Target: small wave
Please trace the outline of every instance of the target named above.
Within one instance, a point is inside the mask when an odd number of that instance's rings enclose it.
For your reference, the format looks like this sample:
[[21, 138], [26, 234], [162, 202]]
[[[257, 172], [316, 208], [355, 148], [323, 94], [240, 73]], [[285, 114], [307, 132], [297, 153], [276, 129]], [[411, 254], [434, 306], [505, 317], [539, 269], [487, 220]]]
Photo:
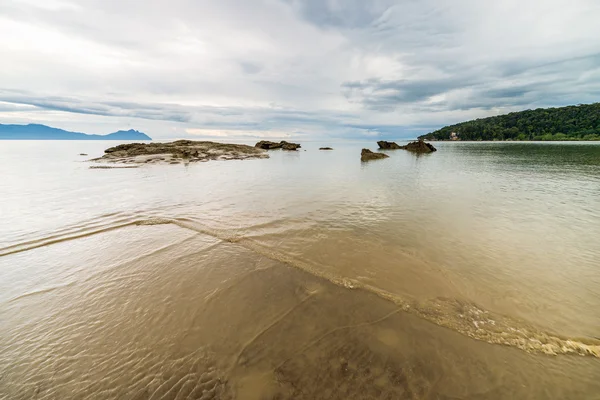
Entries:
[[51, 236], [9, 246], [0, 249], [0, 257], [23, 252], [50, 245], [77, 239], [111, 231], [136, 224], [136, 222], [129, 222], [127, 223], [119, 224], [93, 230], [83, 230], [77, 233], [55, 236]]
[[54, 291], [60, 289], [71, 286], [75, 283], [74, 282], [70, 282], [61, 285], [57, 285], [55, 286], [37, 289], [20, 295], [10, 299], [8, 302], [9, 303], [15, 302], [26, 298], [38, 295], [49, 293]]
[[151, 219], [142, 220], [135, 222], [135, 225], [140, 226], [141, 226], [164, 225], [173, 223], [173, 221], [169, 219], [163, 218], [149, 218]]
[[212, 236], [227, 242], [235, 243], [263, 256], [297, 268], [318, 277], [325, 279], [334, 284], [352, 290], [365, 290], [398, 305], [403, 311], [416, 315], [437, 325], [451, 329], [474, 339], [494, 344], [499, 344], [514, 347], [530, 353], [540, 353], [550, 355], [572, 354], [600, 358], [600, 340], [592, 339], [577, 339], [569, 338], [547, 332], [526, 322], [485, 310], [471, 302], [448, 298], [437, 298], [421, 302], [385, 291], [357, 280], [340, 277], [326, 271], [322, 265], [310, 263], [276, 251], [255, 241], [228, 231], [207, 227], [187, 219], [176, 219], [171, 222], [183, 228]]
[[341, 277], [329, 272], [321, 265], [305, 261], [277, 251], [256, 241], [231, 230], [219, 229], [206, 226], [194, 220], [186, 218], [178, 218], [172, 219], [156, 217], [152, 218], [139, 218], [94, 229], [58, 236], [53, 236], [11, 246], [0, 249], [0, 256], [22, 252], [48, 245], [98, 234], [134, 225], [145, 226], [171, 224], [230, 243], [234, 243], [265, 257], [296, 268], [350, 290], [364, 290], [394, 303], [403, 311], [420, 317], [435, 324], [448, 328], [472, 338], [493, 344], [507, 345], [532, 353], [539, 353], [551, 355], [574, 354], [600, 358], [600, 340], [592, 339], [577, 339], [565, 337], [547, 332], [526, 322], [485, 310], [471, 302], [449, 298], [437, 298], [426, 301], [418, 301], [389, 292], [357, 280]]
[[0, 249], [0, 257], [12, 254], [19, 253], [50, 245], [73, 240], [108, 232], [130, 226], [159, 225], [172, 224], [173, 220], [162, 218], [141, 218], [129, 218], [118, 221], [114, 221], [108, 224], [86, 227], [82, 226], [61, 233], [11, 245]]
[[600, 358], [600, 341], [591, 339], [586, 343], [580, 340], [571, 339], [548, 333], [525, 322], [514, 319], [484, 310], [472, 303], [455, 299], [437, 298], [424, 302], [420, 302], [397, 295], [353, 279], [343, 278], [326, 273], [312, 265], [272, 251], [256, 243], [241, 239], [238, 243], [266, 257], [272, 258], [315, 275], [347, 289], [356, 290], [365, 290], [396, 304], [404, 311], [416, 315], [433, 323], [453, 330], [472, 338], [494, 344], [508, 345], [532, 353], [542, 353], [550, 355], [571, 354]]

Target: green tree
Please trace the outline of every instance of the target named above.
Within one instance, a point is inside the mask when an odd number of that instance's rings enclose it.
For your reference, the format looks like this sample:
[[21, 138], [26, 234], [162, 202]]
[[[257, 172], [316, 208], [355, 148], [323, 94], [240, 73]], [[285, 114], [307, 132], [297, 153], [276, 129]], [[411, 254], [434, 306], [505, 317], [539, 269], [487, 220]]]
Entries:
[[458, 133], [460, 140], [594, 140], [600, 140], [600, 103], [555, 108], [528, 110], [492, 117], [474, 120], [444, 127], [438, 130], [422, 136], [419, 138], [431, 140], [449, 140], [452, 132]]

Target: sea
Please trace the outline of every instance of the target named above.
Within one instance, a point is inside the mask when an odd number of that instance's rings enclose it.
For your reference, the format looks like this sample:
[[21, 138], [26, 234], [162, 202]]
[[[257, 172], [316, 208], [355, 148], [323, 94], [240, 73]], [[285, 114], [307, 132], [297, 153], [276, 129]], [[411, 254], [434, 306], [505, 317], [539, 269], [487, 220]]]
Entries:
[[101, 141], [0, 141], [0, 399], [523, 399], [600, 399], [600, 143], [570, 142], [434, 142], [438, 152], [417, 155], [403, 150], [385, 151], [389, 158], [367, 162], [360, 161], [361, 148], [377, 149], [376, 142], [303, 142], [300, 151], [269, 151], [270, 159], [216, 161], [122, 169], [92, 169], [90, 160], [115, 143]]

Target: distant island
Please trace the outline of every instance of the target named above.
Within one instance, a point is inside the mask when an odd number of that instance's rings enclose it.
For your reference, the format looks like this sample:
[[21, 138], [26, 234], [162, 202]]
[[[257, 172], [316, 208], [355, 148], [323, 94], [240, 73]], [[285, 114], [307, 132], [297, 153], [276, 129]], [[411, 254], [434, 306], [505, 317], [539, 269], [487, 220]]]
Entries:
[[428, 134], [420, 136], [419, 139], [432, 140], [501, 141], [509, 140], [522, 141], [585, 141], [600, 140], [600, 103], [593, 104], [521, 111], [493, 117], [479, 119], [448, 126]]
[[88, 134], [68, 131], [38, 124], [18, 125], [6, 125], [0, 124], [0, 140], [152, 140], [150, 137], [143, 133], [132, 129], [127, 131], [120, 131], [112, 133], [106, 135]]

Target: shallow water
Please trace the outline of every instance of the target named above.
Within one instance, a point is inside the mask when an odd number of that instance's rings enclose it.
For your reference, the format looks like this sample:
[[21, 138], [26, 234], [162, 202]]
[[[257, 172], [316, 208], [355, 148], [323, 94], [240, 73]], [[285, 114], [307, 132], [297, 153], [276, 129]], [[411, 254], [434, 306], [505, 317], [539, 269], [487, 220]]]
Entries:
[[360, 149], [371, 143], [334, 143], [331, 153], [316, 150], [327, 143], [305, 143], [300, 153], [273, 151], [270, 159], [105, 170], [91, 169], [83, 160], [100, 155], [109, 144], [98, 142], [0, 142], [0, 399], [103, 398], [228, 398], [251, 399], [286, 398], [600, 398], [600, 267], [600, 145], [582, 143], [439, 143], [437, 153], [419, 156], [397, 149], [385, 160], [360, 163]]

